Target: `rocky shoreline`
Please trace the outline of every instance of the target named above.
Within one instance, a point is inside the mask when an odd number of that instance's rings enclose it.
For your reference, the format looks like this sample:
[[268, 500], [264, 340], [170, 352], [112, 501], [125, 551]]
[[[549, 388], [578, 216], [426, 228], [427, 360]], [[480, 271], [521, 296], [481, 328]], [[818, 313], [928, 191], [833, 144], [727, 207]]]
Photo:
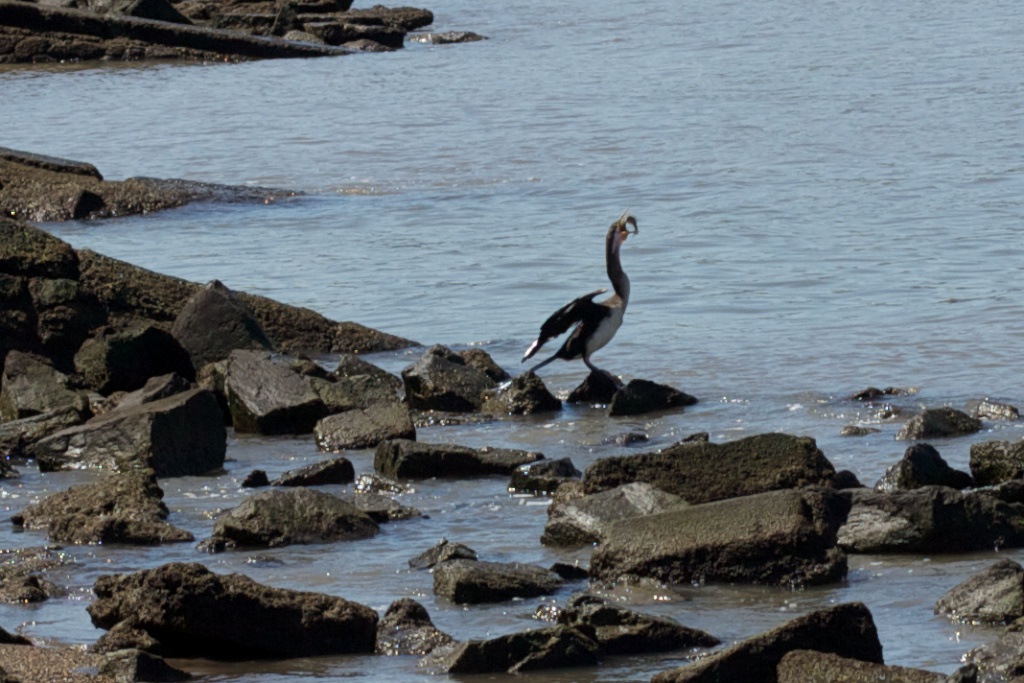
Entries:
[[[1018, 676], [1024, 608], [1024, 567], [1006, 560], [946, 594], [934, 608], [953, 619], [1007, 624], [1001, 640], [965, 655], [966, 665], [952, 677], [885, 664], [871, 612], [860, 602], [808, 613], [742, 642], [722, 645], [716, 635], [609, 603], [595, 589], [609, 585], [759, 584], [789, 589], [844, 581], [850, 554], [963, 552], [984, 547], [1024, 547], [1024, 457], [1019, 443], [986, 440], [971, 448], [970, 472], [953, 470], [927, 441], [981, 430], [985, 420], [1017, 418], [1013, 406], [975, 405], [974, 414], [939, 406], [909, 417], [898, 437], [911, 442], [904, 456], [872, 487], [864, 487], [851, 472], [837, 471], [810, 437], [765, 433], [719, 444], [698, 433], [664, 449], [598, 459], [582, 473], [567, 459], [552, 462], [537, 451], [429, 443], [416, 438], [424, 426], [557, 413], [563, 405], [532, 372], [513, 378], [484, 351], [431, 346], [397, 376], [363, 359], [359, 353], [415, 347], [415, 342], [261, 297], [168, 277], [67, 244], [20, 217], [75, 218], [77, 206], [101, 206], [85, 216], [117, 215], [136, 190], [156, 198], [147, 211], [197, 199], [242, 200], [270, 197], [263, 190], [220, 188], [207, 194], [181, 181], [110, 187], [90, 165], [5, 150], [0, 156], [0, 450], [3, 486], [16, 484], [20, 469], [89, 468], [105, 473], [93, 483], [59, 490], [13, 514], [12, 524], [62, 545], [195, 543], [196, 560], [98, 578], [88, 615], [105, 632], [88, 650], [35, 645], [3, 632], [3, 680], [45, 680], [46, 669], [73, 660], [76, 680], [184, 680], [188, 675], [161, 660], [274, 658], [355, 654], [412, 656], [429, 670], [454, 674], [536, 671], [560, 667], [597, 666], [607, 658], [666, 651], [688, 651], [694, 662], [656, 675], [654, 681], [1014, 681]], [[201, 563], [209, 554], [301, 544], [358, 544], [391, 524], [410, 524], [423, 513], [399, 502], [410, 481], [508, 476], [510, 492], [551, 498], [540, 543], [554, 547], [594, 546], [589, 567], [493, 561], [458, 543], [444, 541], [410, 560], [410, 568], [432, 572], [434, 594], [455, 604], [497, 603], [578, 588], [566, 603], [535, 615], [542, 624], [531, 630], [483, 640], [459, 641], [436, 628], [422, 604], [398, 594], [384, 614], [340, 596], [268, 587], [240, 574], [218, 574]], [[242, 486], [261, 489], [218, 517], [205, 540], [175, 526], [159, 482], [166, 477], [201, 476], [224, 467], [228, 429], [237, 434], [313, 435], [324, 460], [273, 480], [255, 469]], [[567, 400], [600, 407], [610, 415], [680, 412], [698, 399], [648, 379], [621, 384], [595, 372]], [[0, 574], [0, 598], [10, 603], [35, 604], [60, 594], [47, 572], [68, 562], [57, 546], [8, 552]], [[374, 472], [357, 474], [345, 452], [372, 448]], [[869, 390], [846, 399], [852, 404], [876, 400], [894, 391]], [[353, 485], [353, 494], [337, 495], [316, 489], [323, 484]]]

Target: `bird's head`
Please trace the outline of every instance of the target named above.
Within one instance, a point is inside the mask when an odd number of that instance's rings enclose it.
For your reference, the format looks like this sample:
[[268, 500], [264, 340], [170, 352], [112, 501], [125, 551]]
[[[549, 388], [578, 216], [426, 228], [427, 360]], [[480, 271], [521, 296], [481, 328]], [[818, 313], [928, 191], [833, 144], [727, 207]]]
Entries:
[[[634, 216], [627, 211], [616, 221], [610, 226], [607, 237], [610, 246], [616, 249], [624, 242], [629, 234], [638, 234], [638, 229], [637, 222]], [[629, 226], [632, 226], [633, 230], [629, 230]]]

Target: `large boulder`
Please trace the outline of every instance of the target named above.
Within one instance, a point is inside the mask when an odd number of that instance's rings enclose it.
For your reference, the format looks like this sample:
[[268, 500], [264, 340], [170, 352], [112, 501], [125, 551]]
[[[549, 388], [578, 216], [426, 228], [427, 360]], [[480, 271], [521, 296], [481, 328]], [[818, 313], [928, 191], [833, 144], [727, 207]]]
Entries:
[[525, 415], [562, 410], [562, 402], [551, 393], [540, 378], [532, 372], [527, 372], [496, 388], [485, 391], [483, 404], [481, 408], [483, 412], [499, 415]]
[[426, 609], [418, 602], [410, 598], [403, 598], [392, 603], [378, 625], [376, 649], [378, 654], [389, 655], [425, 655], [438, 647], [450, 645], [455, 642], [453, 637], [437, 629], [432, 622]]
[[773, 585], [798, 586], [839, 581], [845, 577], [847, 566], [846, 557], [836, 546], [836, 533], [846, 516], [850, 503], [840, 494], [827, 488], [776, 491], [680, 508], [661, 513], [629, 518], [609, 525], [591, 560], [591, 576], [605, 583], [646, 578], [673, 584], [688, 584], [695, 581], [756, 583]]
[[883, 664], [882, 648], [871, 613], [862, 603], [846, 603], [795, 618], [767, 632], [740, 642], [726, 649], [686, 666], [657, 674], [652, 679], [652, 683], [716, 683], [720, 681], [743, 681], [747, 683], [777, 683], [776, 668], [786, 654], [795, 650], [811, 650], [835, 654], [852, 659]]
[[946, 615], [955, 621], [965, 623], [1008, 624], [1024, 616], [1024, 568], [1019, 563], [1009, 559], [1003, 559], [946, 592], [936, 603], [935, 613]]
[[882, 681], [886, 683], [951, 683], [952, 679], [943, 674], [919, 669], [885, 665], [813, 650], [793, 650], [784, 655], [777, 666], [777, 683], [878, 683]]
[[484, 392], [498, 384], [486, 372], [468, 364], [465, 359], [443, 346], [436, 345], [429, 348], [416, 363], [402, 370], [406, 399], [411, 408], [421, 410], [436, 410], [450, 412], [471, 412], [479, 410], [484, 400]]
[[74, 362], [86, 385], [104, 395], [117, 391], [131, 391], [142, 387], [149, 378], [174, 372], [191, 381], [195, 379], [195, 370], [187, 353], [170, 333], [152, 324], [141, 322], [130, 325], [123, 329], [105, 328], [86, 341], [75, 355]]
[[152, 470], [133, 470], [111, 475], [95, 483], [73, 486], [64, 491], [52, 494], [11, 518], [15, 524], [26, 529], [47, 531], [50, 539], [58, 543], [91, 544], [119, 543], [137, 545], [153, 545], [194, 540], [192, 534], [165, 522], [170, 512], [162, 500], [163, 494]]
[[221, 282], [214, 280], [198, 291], [187, 301], [178, 314], [171, 328], [171, 333], [189, 354], [195, 368], [200, 368], [209, 363], [226, 359], [232, 350], [241, 349], [272, 350], [272, 345], [259, 323], [244, 304]]
[[388, 477], [407, 479], [501, 474], [510, 475], [518, 466], [542, 460], [544, 456], [540, 453], [517, 450], [486, 447], [479, 449], [447, 444], [430, 444], [402, 439], [381, 442], [375, 452], [374, 467], [377, 472]]
[[1007, 441], [990, 440], [971, 445], [969, 466], [977, 486], [986, 486], [997, 485], [1010, 480], [1024, 478], [1024, 441], [1011, 442]]
[[229, 355], [225, 379], [225, 391], [235, 431], [273, 435], [282, 434], [307, 434], [312, 432], [317, 422], [329, 413], [322, 399], [306, 379], [287, 363], [274, 359], [268, 351], [235, 350]]
[[450, 674], [477, 674], [507, 672], [514, 674], [547, 669], [598, 665], [600, 657], [600, 646], [593, 637], [592, 630], [572, 626], [558, 625], [552, 627], [501, 636], [487, 640], [472, 640], [444, 650], [443, 656], [437, 656], [438, 650], [429, 658], [440, 670]]
[[333, 452], [352, 449], [374, 448], [383, 441], [394, 439], [416, 440], [416, 431], [408, 409], [404, 404], [395, 401], [390, 403], [380, 403], [327, 416], [316, 423], [313, 430], [319, 450]]
[[982, 424], [980, 420], [963, 412], [950, 407], [929, 408], [909, 419], [898, 431], [896, 438], [903, 440], [916, 440], [960, 436], [974, 433], [980, 431]]
[[49, 471], [74, 467], [90, 467], [132, 469], [141, 466], [153, 469], [158, 477], [200, 475], [223, 466], [226, 449], [226, 432], [215, 397], [207, 390], [193, 389], [159, 400], [109, 412], [94, 418], [83, 424], [59, 431], [27, 447], [25, 454], [37, 460], [40, 470]]
[[644, 482], [636, 482], [578, 498], [553, 501], [548, 508], [548, 518], [541, 540], [543, 544], [553, 546], [577, 546], [598, 543], [603, 539], [609, 526], [621, 520], [664, 512], [689, 505], [681, 497], [661, 491]]
[[379, 527], [372, 519], [353, 505], [334, 495], [301, 487], [286, 489], [277, 488], [255, 493], [238, 506], [227, 511], [217, 518], [214, 526], [213, 537], [204, 543], [204, 547], [278, 547], [293, 544], [321, 543], [369, 538], [377, 534]]
[[957, 489], [964, 489], [972, 485], [972, 477], [968, 473], [956, 470], [950, 467], [935, 448], [925, 443], [918, 443], [908, 448], [900, 462], [888, 468], [882, 478], [875, 486], [876, 491], [889, 491], [919, 488], [930, 485], [946, 486]]
[[564, 583], [556, 573], [540, 567], [519, 563], [501, 563], [454, 559], [436, 565], [433, 570], [434, 593], [458, 604], [472, 604], [500, 602], [517, 598], [533, 597], [552, 594]]
[[67, 375], [58, 371], [46, 360], [35, 355], [14, 350], [7, 354], [0, 383], [0, 421], [10, 421], [56, 411], [66, 408], [72, 408], [84, 418], [89, 416], [88, 400], [79, 392], [71, 388]]
[[1024, 547], [1024, 482], [1010, 482], [999, 487], [973, 490], [962, 492], [946, 487], [931, 486], [910, 490], [885, 493], [860, 488], [841, 492], [851, 500], [851, 508], [846, 522], [839, 531], [838, 544], [848, 553], [917, 553], [964, 552], [1001, 547]]
[[584, 487], [589, 494], [636, 481], [647, 482], [659, 489], [680, 496], [690, 503], [700, 503], [780, 489], [787, 489], [810, 485], [829, 485], [836, 471], [811, 438], [772, 433], [757, 435], [721, 444], [697, 441], [680, 443], [661, 451], [599, 459], [584, 472]]
[[269, 587], [240, 574], [217, 575], [199, 563], [172, 563], [132, 574], [100, 575], [94, 586], [96, 598], [87, 608], [94, 625], [107, 630], [123, 622], [147, 633], [160, 642], [164, 656], [171, 657], [202, 657], [219, 660], [280, 658], [374, 652], [378, 615], [372, 608], [334, 596]]
[[672, 387], [647, 380], [635, 379], [616, 391], [608, 407], [608, 415], [613, 416], [620, 416], [637, 415], [657, 411], [670, 410], [692, 405], [698, 402], [696, 398]]

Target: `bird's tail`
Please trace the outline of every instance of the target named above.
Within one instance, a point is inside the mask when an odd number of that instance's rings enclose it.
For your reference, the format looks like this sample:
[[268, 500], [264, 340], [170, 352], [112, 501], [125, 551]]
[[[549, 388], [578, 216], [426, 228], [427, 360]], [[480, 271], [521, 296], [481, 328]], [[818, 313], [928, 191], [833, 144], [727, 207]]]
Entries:
[[525, 352], [520, 362], [524, 362], [533, 356], [540, 348], [542, 344], [541, 343], [540, 337], [532, 342]]

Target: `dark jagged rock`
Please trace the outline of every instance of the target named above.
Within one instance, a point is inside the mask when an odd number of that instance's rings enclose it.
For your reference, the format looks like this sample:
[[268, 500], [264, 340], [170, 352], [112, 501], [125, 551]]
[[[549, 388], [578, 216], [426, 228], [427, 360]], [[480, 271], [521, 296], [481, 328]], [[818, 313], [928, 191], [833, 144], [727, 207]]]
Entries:
[[429, 569], [441, 563], [457, 559], [472, 561], [477, 561], [477, 553], [463, 544], [450, 542], [446, 539], [442, 539], [438, 544], [409, 561], [409, 567], [415, 569]]
[[567, 457], [556, 460], [545, 460], [529, 465], [524, 465], [515, 469], [508, 487], [510, 492], [521, 493], [530, 493], [539, 495], [552, 493], [564, 482], [574, 480], [579, 480], [583, 474], [572, 465], [572, 461]]
[[378, 615], [372, 608], [334, 596], [268, 587], [240, 574], [217, 575], [198, 563], [173, 563], [131, 574], [99, 576], [94, 586], [96, 598], [87, 608], [94, 625], [107, 630], [122, 622], [148, 633], [161, 643], [164, 655], [168, 657], [204, 657], [214, 659], [260, 659], [374, 652]]
[[479, 370], [489, 377], [493, 382], [498, 383], [504, 382], [512, 379], [508, 372], [499, 366], [487, 352], [482, 349], [476, 348], [472, 348], [455, 353], [468, 366]]
[[979, 432], [982, 427], [981, 421], [959, 410], [948, 407], [926, 409], [921, 413], [911, 418], [898, 432], [896, 438], [903, 440], [914, 440], [960, 436]]
[[272, 484], [278, 486], [298, 486], [343, 485], [351, 483], [356, 479], [353, 464], [346, 458], [340, 457], [329, 460], [311, 464], [296, 470], [286, 472], [274, 480]]
[[183, 377], [174, 372], [164, 375], [150, 378], [141, 389], [122, 395], [116, 403], [116, 407], [124, 409], [154, 402], [194, 388], [193, 384]]
[[160, 642], [147, 632], [131, 625], [126, 620], [116, 624], [97, 639], [88, 649], [92, 652], [100, 654], [112, 653], [122, 650], [131, 649], [161, 655], [162, 649]]
[[882, 648], [871, 614], [862, 603], [845, 603], [796, 618], [758, 636], [745, 640], [687, 666], [656, 674], [651, 683], [713, 683], [719, 681], [744, 681], [748, 683], [776, 683], [776, 667], [787, 653], [797, 650], [811, 650], [878, 664], [883, 664]]
[[476, 674], [506, 672], [515, 674], [547, 669], [588, 666], [598, 665], [600, 657], [600, 647], [594, 638], [591, 629], [561, 625], [503, 636], [484, 641], [472, 640], [449, 649], [444, 655], [429, 658], [441, 670], [450, 674]]
[[263, 434], [306, 434], [311, 432], [318, 421], [327, 415], [328, 410], [320, 397], [305, 379], [286, 363], [274, 360], [270, 353], [261, 351], [237, 350], [230, 353], [225, 378], [225, 390], [235, 430], [239, 432], [253, 432]]
[[617, 391], [613, 396], [608, 408], [608, 415], [615, 416], [637, 415], [657, 411], [669, 410], [697, 404], [697, 398], [669, 386], [641, 379], [634, 379]]
[[538, 376], [531, 372], [527, 372], [496, 388], [485, 392], [481, 411], [498, 415], [527, 415], [544, 412], [560, 411], [562, 407], [561, 401], [551, 394]]
[[366, 25], [341, 21], [318, 21], [304, 23], [304, 30], [318, 38], [326, 45], [337, 46], [351, 45], [360, 41], [367, 41], [392, 50], [403, 48], [406, 31], [395, 27], [380, 25]]
[[888, 683], [949, 683], [950, 678], [942, 674], [925, 670], [894, 666], [887, 666], [880, 663], [862, 661], [829, 653], [807, 650], [793, 650], [784, 655], [777, 666], [777, 683], [877, 683], [882, 680]]
[[269, 486], [270, 482], [266, 472], [264, 470], [256, 469], [247, 475], [241, 484], [241, 488], [257, 488]]
[[847, 566], [846, 557], [836, 546], [836, 532], [845, 519], [850, 503], [841, 494], [827, 489], [804, 489], [775, 491], [676, 509], [661, 513], [631, 518], [610, 524], [591, 559], [591, 577], [606, 583], [621, 580], [651, 579], [674, 584], [686, 584], [696, 581], [757, 583], [773, 585], [796, 586], [835, 582], [845, 578]]
[[935, 613], [945, 615], [958, 622], [966, 623], [1007, 624], [1024, 616], [1024, 567], [1012, 560], [1003, 559], [949, 590], [936, 602]]
[[400, 378], [352, 353], [344, 353], [339, 356], [338, 364], [332, 374], [335, 379], [347, 378], [368, 377], [379, 383], [389, 386], [394, 394], [403, 388], [403, 383]]
[[137, 323], [120, 330], [104, 329], [86, 341], [75, 355], [74, 361], [76, 369], [82, 376], [87, 386], [105, 395], [115, 391], [131, 391], [141, 388], [149, 378], [174, 372], [193, 382], [195, 378], [195, 370], [187, 353], [168, 332], [148, 323]]
[[196, 389], [175, 394], [167, 398], [118, 410], [93, 418], [84, 424], [61, 430], [29, 446], [25, 453], [37, 460], [40, 470], [48, 471], [72, 467], [111, 467], [115, 469], [131, 469], [141, 466], [154, 469], [158, 477], [200, 475], [223, 466], [226, 449], [226, 433], [215, 397], [205, 389]]
[[340, 377], [329, 374], [325, 377], [307, 377], [308, 381], [327, 407], [329, 413], [338, 413], [358, 409], [368, 409], [378, 405], [390, 405], [399, 402], [394, 382], [401, 382], [392, 375], [383, 376], [377, 375], [360, 375]]
[[863, 484], [859, 480], [854, 473], [848, 470], [838, 470], [833, 480], [833, 487], [837, 490], [844, 490], [849, 489], [862, 488]]
[[433, 624], [426, 609], [419, 603], [410, 598], [403, 598], [392, 603], [388, 608], [383, 618], [378, 625], [377, 634], [376, 653], [386, 655], [426, 655], [437, 647], [451, 645], [456, 641], [451, 636], [437, 629]]
[[41, 602], [57, 594], [66, 593], [47, 578], [49, 570], [73, 564], [74, 560], [58, 546], [44, 547], [9, 549], [0, 551], [0, 602], [11, 604], [27, 604]]
[[188, 673], [170, 665], [162, 657], [137, 649], [127, 649], [109, 653], [104, 656], [98, 669], [100, 675], [109, 676], [119, 681], [156, 681], [169, 683], [189, 680], [193, 677]]
[[573, 390], [566, 399], [567, 403], [607, 404], [611, 402], [612, 398], [619, 389], [621, 384], [608, 373], [591, 371], [582, 383]]
[[551, 546], [571, 546], [588, 545], [602, 540], [609, 525], [620, 520], [663, 512], [688, 505], [684, 500], [677, 496], [659, 490], [646, 483], [636, 482], [609, 490], [567, 500], [556, 500], [548, 508], [548, 518], [541, 540], [543, 544]]
[[46, 530], [50, 539], [62, 543], [85, 544], [99, 544], [120, 543], [138, 545], [153, 545], [194, 540], [192, 534], [165, 522], [170, 513], [162, 500], [163, 495], [152, 470], [138, 470], [112, 475], [96, 483], [74, 486], [64, 491], [53, 494], [12, 517], [14, 524], [27, 529]]
[[758, 435], [720, 444], [702, 442], [682, 443], [658, 452], [599, 459], [586, 470], [583, 478], [585, 490], [592, 493], [635, 481], [645, 481], [662, 490], [680, 496], [690, 503], [700, 503], [780, 489], [796, 488], [811, 485], [829, 485], [835, 473], [834, 468], [817, 447], [814, 439], [773, 433]]
[[203, 546], [217, 548], [221, 542], [227, 547], [279, 547], [292, 544], [323, 543], [368, 538], [378, 534], [379, 527], [369, 516], [337, 496], [305, 488], [274, 489], [255, 493], [239, 505], [218, 517], [214, 526], [213, 537], [204, 542]]
[[605, 600], [586, 594], [578, 594], [569, 599], [567, 606], [558, 613], [557, 621], [562, 624], [592, 628], [604, 655], [632, 655], [654, 652], [663, 652], [685, 648], [706, 648], [718, 645], [720, 640], [705, 632], [686, 627], [670, 619], [645, 615], [613, 604]]
[[412, 409], [454, 412], [472, 412], [480, 409], [484, 399], [484, 392], [497, 384], [483, 371], [468, 364], [464, 358], [442, 346], [436, 345], [429, 348], [416, 363], [401, 370], [407, 402]]
[[80, 393], [71, 388], [68, 377], [54, 368], [48, 361], [31, 354], [13, 350], [7, 354], [0, 380], [0, 421], [11, 421], [69, 408], [73, 409], [84, 419], [89, 416], [88, 400]]
[[255, 318], [244, 304], [237, 299], [232, 291], [215, 279], [199, 290], [185, 303], [171, 327], [171, 333], [188, 353], [195, 368], [200, 368], [207, 364], [226, 359], [234, 349], [272, 350], [273, 345]]
[[558, 575], [544, 568], [518, 563], [500, 563], [453, 559], [435, 565], [433, 569], [434, 593], [459, 604], [473, 604], [499, 602], [516, 598], [533, 597], [552, 594], [562, 585], [562, 579]]
[[887, 397], [904, 395], [912, 392], [908, 390], [892, 387], [888, 387], [881, 389], [874, 387], [869, 387], [856, 393], [850, 397], [852, 401], [865, 402], [874, 401], [880, 398]]
[[403, 479], [501, 474], [510, 475], [518, 466], [542, 460], [544, 455], [538, 453], [511, 449], [487, 448], [475, 449], [456, 445], [430, 444], [400, 439], [381, 442], [375, 451], [374, 470], [385, 476]]
[[22, 636], [10, 633], [6, 629], [0, 628], [0, 643], [5, 644], [18, 645], [33, 646], [30, 640]]
[[973, 484], [971, 475], [951, 468], [934, 447], [925, 443], [918, 443], [907, 449], [902, 460], [897, 464], [887, 469], [883, 477], [875, 486], [875, 490], [884, 492], [919, 488], [930, 485], [946, 486], [959, 490], [967, 488]]
[[839, 531], [838, 542], [845, 551], [856, 553], [906, 553], [965, 552], [996, 547], [1024, 547], [1024, 483], [1014, 481], [995, 488], [978, 489], [962, 492], [946, 487], [930, 486], [912, 490], [883, 493], [865, 489], [857, 489], [841, 492], [851, 500], [851, 508], [846, 522]]
[[1024, 441], [1011, 442], [995, 440], [972, 444], [970, 448], [970, 457], [969, 466], [977, 486], [988, 486], [997, 485], [1007, 481], [1024, 478]]
[[391, 403], [379, 403], [363, 408], [358, 408], [326, 417], [317, 422], [313, 430], [319, 450], [330, 452], [355, 449], [374, 448], [384, 441], [394, 439], [416, 440], [416, 432], [409, 410], [404, 404], [395, 401]]

